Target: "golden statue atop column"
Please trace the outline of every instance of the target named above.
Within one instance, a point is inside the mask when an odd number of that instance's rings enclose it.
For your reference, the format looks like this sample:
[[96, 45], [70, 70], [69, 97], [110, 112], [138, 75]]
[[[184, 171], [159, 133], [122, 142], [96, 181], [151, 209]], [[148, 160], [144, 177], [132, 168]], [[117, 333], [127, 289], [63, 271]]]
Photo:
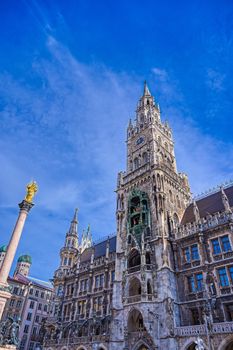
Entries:
[[11, 237], [9, 244], [8, 243], [6, 254], [0, 270], [0, 320], [2, 315], [7, 300], [11, 295], [7, 281], [9, 274], [15, 255], [19, 242], [26, 219], [29, 212], [34, 205], [33, 203], [33, 199], [38, 189], [37, 183], [35, 181], [31, 181], [26, 187], [27, 191], [26, 195], [23, 201], [19, 205], [20, 211], [13, 231]]
[[25, 198], [25, 200], [29, 203], [33, 203], [33, 199], [35, 195], [38, 190], [38, 186], [36, 182], [34, 181], [33, 181], [29, 183], [26, 188], [27, 188], [27, 192]]

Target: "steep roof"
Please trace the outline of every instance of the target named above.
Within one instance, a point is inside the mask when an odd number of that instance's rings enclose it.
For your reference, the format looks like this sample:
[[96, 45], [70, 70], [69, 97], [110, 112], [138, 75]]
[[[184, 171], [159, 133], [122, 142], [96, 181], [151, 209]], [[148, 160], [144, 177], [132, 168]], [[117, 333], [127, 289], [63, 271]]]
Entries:
[[[215, 213], [224, 211], [224, 206], [222, 201], [221, 192], [220, 190], [217, 192], [209, 195], [199, 200], [195, 200], [198, 207], [200, 215], [201, 218], [205, 217], [210, 214], [214, 214]], [[186, 209], [180, 224], [184, 224], [188, 223], [196, 221], [195, 220], [193, 210], [193, 204], [190, 204]], [[229, 187], [224, 189], [224, 191], [228, 199], [230, 206], [233, 207], [233, 185]]]
[[45, 281], [32, 277], [28, 276], [30, 277], [27, 277], [29, 281], [33, 283], [33, 284], [38, 286], [41, 287], [48, 289], [51, 289], [52, 291], [53, 287], [53, 286], [51, 282]]
[[11, 281], [19, 282], [24, 284], [28, 284], [31, 283], [35, 286], [41, 287], [43, 288], [52, 290], [53, 289], [53, 285], [49, 282], [45, 281], [32, 277], [29, 276], [27, 277], [19, 273], [13, 277], [9, 277], [7, 278]]
[[[81, 255], [81, 262], [86, 262], [90, 260], [91, 258], [91, 253], [93, 248], [94, 250], [94, 258], [98, 258], [102, 256], [105, 256], [106, 252], [106, 248], [108, 239], [105, 240], [99, 243], [93, 245], [93, 247], [87, 248]], [[116, 236], [112, 236], [114, 237], [109, 238], [109, 252], [111, 253], [116, 251]]]
[[8, 251], [7, 250], [7, 245], [4, 245], [0, 247], [0, 253]]
[[23, 255], [18, 258], [18, 262], [23, 262], [27, 263], [32, 264], [32, 259], [30, 255]]

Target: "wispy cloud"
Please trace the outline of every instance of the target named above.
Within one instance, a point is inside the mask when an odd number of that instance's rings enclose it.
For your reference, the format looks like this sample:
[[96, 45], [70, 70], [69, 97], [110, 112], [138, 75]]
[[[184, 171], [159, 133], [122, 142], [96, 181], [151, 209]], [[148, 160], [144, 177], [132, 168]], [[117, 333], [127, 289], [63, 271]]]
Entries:
[[[38, 181], [39, 191], [35, 199], [36, 205], [31, 214], [28, 226], [33, 232], [33, 241], [41, 242], [42, 236], [49, 244], [42, 253], [32, 246], [30, 248], [34, 257], [44, 260], [52, 243], [54, 247], [51, 258], [55, 260], [67, 229], [75, 207], [80, 207], [80, 229], [90, 222], [93, 229], [94, 236], [98, 237], [115, 231], [115, 196], [116, 172], [125, 167], [125, 151], [124, 147], [125, 129], [129, 116], [135, 108], [138, 95], [141, 88], [136, 80], [124, 74], [116, 74], [103, 66], [87, 66], [79, 62], [68, 49], [51, 36], [47, 36], [47, 50], [50, 55], [49, 59], [34, 60], [30, 74], [32, 84], [28, 84], [27, 79], [17, 80], [9, 74], [2, 74], [0, 83], [1, 105], [1, 135], [0, 146], [2, 150], [1, 161], [3, 171], [0, 174], [0, 182], [4, 185], [1, 192], [1, 204], [2, 210], [19, 202], [24, 196], [24, 186], [32, 177]], [[4, 228], [3, 240], [8, 240], [9, 232]], [[62, 214], [64, 219], [59, 227], [56, 221]], [[23, 238], [20, 246], [27, 247], [29, 242]], [[39, 266], [35, 266], [35, 271], [42, 272]], [[52, 265], [50, 274], [56, 266]], [[54, 237], [61, 237], [53, 242]]]
[[[233, 145], [217, 139], [201, 129], [201, 125], [196, 124], [194, 116], [189, 108], [177, 81], [171, 78], [168, 72], [163, 69], [153, 67], [152, 71], [154, 75], [154, 82], [160, 94], [163, 116], [169, 120], [174, 132], [175, 148], [179, 169], [187, 173], [190, 180], [192, 192], [195, 194], [202, 192], [223, 182], [233, 177]], [[219, 88], [223, 78], [219, 77], [213, 88]]]
[[[0, 211], [5, 220], [0, 223], [1, 239], [3, 243], [7, 242], [17, 213], [16, 204], [24, 197], [24, 186], [32, 177], [38, 181], [39, 191], [35, 199], [36, 204], [29, 216], [18, 252], [29, 251], [33, 256], [33, 273], [38, 277], [47, 277], [51, 276], [58, 262], [58, 254], [75, 207], [79, 207], [80, 232], [90, 222], [95, 238], [115, 231], [115, 188], [117, 171], [125, 169], [126, 160], [125, 137], [126, 127], [129, 117], [134, 117], [135, 107], [142, 90], [142, 83], [144, 79], [125, 72], [117, 73], [105, 66], [97, 63], [83, 64], [58, 37], [47, 13], [39, 7], [37, 1], [32, 1], [29, 6], [43, 35], [45, 54], [33, 57], [30, 71], [24, 72], [24, 76], [16, 77], [9, 72], [1, 73], [0, 78], [0, 133], [1, 163], [0, 182], [2, 186], [0, 197]], [[174, 130], [175, 145], [179, 169], [188, 173], [194, 193], [199, 192], [228, 178], [232, 172], [232, 146], [206, 134], [195, 122], [178, 82], [170, 72], [160, 67], [154, 67], [152, 71], [150, 90], [154, 92], [161, 107], [163, 120], [168, 119]], [[213, 88], [221, 88], [221, 81], [214, 77]], [[66, 24], [61, 14], [58, 13], [59, 21], [66, 30]]]

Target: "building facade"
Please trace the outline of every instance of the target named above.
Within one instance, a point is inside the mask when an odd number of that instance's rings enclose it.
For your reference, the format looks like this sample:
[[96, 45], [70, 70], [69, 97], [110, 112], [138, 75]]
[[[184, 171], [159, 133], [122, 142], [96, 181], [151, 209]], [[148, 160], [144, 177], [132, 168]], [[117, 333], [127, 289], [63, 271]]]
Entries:
[[64, 247], [60, 251], [60, 265], [54, 276], [55, 297], [53, 313], [47, 320], [44, 347], [49, 350], [61, 349], [90, 350], [144, 350], [148, 349], [175, 350], [193, 350], [198, 342], [204, 349], [221, 350], [233, 350], [233, 299], [232, 295], [233, 281], [233, 253], [232, 226], [233, 186], [219, 189], [213, 193], [197, 200], [192, 200], [187, 176], [177, 170], [172, 131], [167, 122], [161, 121], [159, 108], [145, 83], [143, 94], [138, 103], [135, 123], [130, 121], [127, 130], [127, 171], [118, 173], [116, 214], [117, 234], [97, 244], [92, 244], [90, 230], [83, 233], [81, 244], [79, 246], [77, 211], [66, 236]]
[[[32, 262], [30, 255], [21, 255], [18, 259], [16, 268], [13, 277], [9, 277], [8, 281], [11, 291], [11, 297], [7, 302], [2, 317], [2, 321], [6, 320], [9, 316], [15, 320], [20, 320], [19, 340], [20, 340], [19, 350], [34, 350], [37, 348], [42, 348], [42, 344], [44, 335], [44, 325], [46, 320], [53, 308], [53, 284], [30, 277], [29, 276], [30, 269]], [[0, 248], [0, 254], [6, 253], [6, 247], [4, 246]]]

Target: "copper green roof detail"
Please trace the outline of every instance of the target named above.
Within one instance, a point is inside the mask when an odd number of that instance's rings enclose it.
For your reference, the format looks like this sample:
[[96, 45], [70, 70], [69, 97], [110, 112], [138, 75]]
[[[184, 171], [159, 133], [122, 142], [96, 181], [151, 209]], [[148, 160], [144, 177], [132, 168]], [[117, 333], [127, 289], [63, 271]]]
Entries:
[[5, 252], [7, 251], [7, 247], [8, 246], [4, 245], [0, 247], [0, 253]]
[[32, 264], [32, 261], [31, 256], [27, 255], [23, 255], [18, 258], [18, 262], [23, 262], [27, 263]]

